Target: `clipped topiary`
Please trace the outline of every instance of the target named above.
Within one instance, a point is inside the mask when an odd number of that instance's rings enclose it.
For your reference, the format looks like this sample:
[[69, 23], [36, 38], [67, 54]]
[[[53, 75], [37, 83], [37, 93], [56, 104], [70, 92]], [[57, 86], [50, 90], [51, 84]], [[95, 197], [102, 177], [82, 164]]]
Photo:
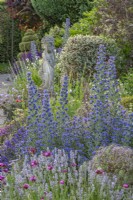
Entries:
[[17, 57], [20, 58], [22, 58], [23, 54], [28, 53], [30, 50], [31, 46], [31, 42], [34, 41], [38, 49], [39, 47], [39, 40], [37, 34], [32, 29], [28, 29], [26, 33], [24, 35], [22, 39], [22, 41], [19, 45], [19, 48], [21, 52], [19, 53]]
[[84, 73], [84, 74], [87, 78], [94, 70], [94, 66], [96, 65], [97, 58], [97, 54], [98, 50], [100, 44], [104, 44], [106, 46], [107, 54], [108, 56], [113, 55], [117, 55], [119, 51], [114, 40], [105, 38], [98, 36], [91, 36], [87, 35], [85, 36], [81, 35], [77, 35], [77, 36], [69, 38], [62, 52], [60, 57], [58, 66], [61, 68], [61, 71], [66, 73], [71, 76], [69, 77], [76, 78]]
[[108, 173], [117, 175], [120, 181], [125, 181], [128, 183], [133, 184], [133, 149], [132, 149], [128, 147], [120, 146], [113, 144], [111, 145], [106, 147], [102, 147], [98, 149], [96, 153], [92, 160], [90, 161], [91, 165], [91, 168], [94, 170], [101, 169]]

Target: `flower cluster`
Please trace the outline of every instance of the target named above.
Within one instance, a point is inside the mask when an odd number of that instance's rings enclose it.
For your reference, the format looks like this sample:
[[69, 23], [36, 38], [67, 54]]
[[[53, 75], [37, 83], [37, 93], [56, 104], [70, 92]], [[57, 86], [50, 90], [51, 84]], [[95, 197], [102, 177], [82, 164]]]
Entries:
[[31, 200], [42, 199], [52, 200], [65, 199], [63, 200], [73, 199], [82, 200], [80, 199], [89, 200], [93, 200], [100, 199], [98, 200], [125, 199], [132, 199], [133, 195], [131, 185], [124, 183], [121, 185], [117, 185], [117, 177], [113, 176], [111, 179], [106, 172], [101, 169], [97, 169], [96, 171], [92, 171], [88, 163], [86, 162], [82, 165], [78, 167], [78, 156], [77, 152], [70, 151], [70, 156], [67, 155], [64, 150], [54, 149], [51, 153], [48, 148], [47, 151], [43, 152], [39, 155], [34, 154], [33, 156], [29, 158], [26, 155], [22, 166], [19, 166], [17, 162], [15, 162], [12, 169], [10, 174], [6, 173], [3, 163], [0, 163], [0, 167], [3, 169], [0, 175], [0, 180], [2, 187], [1, 195], [1, 199], [6, 199], [10, 198], [10, 200], [22, 199], [33, 199]]
[[[127, 114], [126, 112], [121, 106], [119, 102], [120, 96], [119, 98], [118, 84], [116, 80], [116, 74], [114, 62], [114, 57], [110, 57], [108, 61], [106, 59], [105, 50], [102, 44], [99, 49], [98, 61], [96, 67], [96, 72], [90, 98], [90, 102], [92, 106], [91, 111], [89, 114], [88, 118], [80, 118], [75, 116], [72, 120], [67, 113], [68, 95], [68, 78], [69, 77], [65, 76], [60, 94], [59, 102], [59, 106], [57, 110], [56, 116], [53, 115], [52, 110], [50, 104], [49, 93], [45, 90], [42, 98], [39, 93], [36, 86], [31, 78], [31, 74], [29, 71], [27, 75], [28, 83], [28, 111], [27, 126], [19, 130], [10, 141], [6, 141], [4, 148], [11, 156], [7, 158], [12, 158], [11, 152], [15, 151], [15, 155], [22, 155], [26, 153], [30, 147], [36, 148], [39, 152], [44, 149], [48, 146], [52, 149], [55, 147], [66, 150], [68, 153], [72, 150], [77, 150], [81, 154], [83, 162], [86, 158], [90, 158], [97, 149], [101, 146], [106, 146], [112, 143], [133, 146], [133, 113]], [[8, 147], [10, 149], [7, 151]]]
[[90, 114], [90, 131], [94, 138], [94, 144], [97, 146], [101, 146], [101, 145], [105, 146], [113, 142], [118, 144], [129, 145], [131, 137], [132, 129], [128, 114], [126, 112], [122, 107], [120, 104], [120, 99], [118, 87], [118, 83], [116, 79], [115, 59], [113, 56], [109, 58], [109, 60], [106, 59], [105, 48], [102, 44], [99, 48], [97, 64], [95, 68], [96, 72], [94, 76], [94, 81], [90, 98], [90, 102], [92, 106], [92, 111]]

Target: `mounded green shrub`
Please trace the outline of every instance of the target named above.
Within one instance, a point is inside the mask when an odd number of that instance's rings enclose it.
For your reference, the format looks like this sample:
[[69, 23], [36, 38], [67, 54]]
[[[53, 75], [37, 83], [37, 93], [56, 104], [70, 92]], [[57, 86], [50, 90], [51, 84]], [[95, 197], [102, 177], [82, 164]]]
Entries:
[[32, 40], [33, 41], [39, 40], [38, 39], [37, 35], [28, 35], [22, 38], [22, 42], [28, 42]]
[[17, 57], [20, 58], [21, 58], [22, 54], [27, 52], [28, 53], [30, 49], [31, 45], [31, 41], [34, 41], [36, 44], [37, 48], [39, 48], [39, 40], [37, 35], [32, 29], [28, 29], [26, 33], [24, 35], [22, 39], [22, 41], [19, 45], [19, 48], [21, 52], [19, 53]]
[[36, 34], [35, 33], [32, 29], [28, 29], [26, 33], [23, 35], [28, 36]]
[[62, 52], [60, 57], [58, 66], [61, 68], [61, 71], [66, 73], [71, 76], [69, 77], [75, 78], [82, 75], [84, 72], [85, 77], [88, 77], [94, 70], [94, 66], [96, 65], [97, 57], [97, 52], [100, 44], [104, 44], [106, 46], [107, 54], [108, 56], [113, 55], [117, 56], [119, 49], [118, 49], [114, 40], [109, 39], [98, 36], [91, 36], [87, 35], [85, 36], [81, 35], [77, 35], [77, 36], [69, 38]]
[[19, 48], [21, 52], [29, 51], [30, 49], [30, 44], [31, 46], [30, 42], [23, 42], [19, 44]]
[[116, 144], [112, 144], [112, 145], [106, 147], [102, 147], [98, 150], [93, 158], [90, 162], [91, 163], [91, 167], [93, 170], [102, 169], [106, 172], [112, 174], [114, 174], [118, 176], [120, 181], [126, 181], [127, 183], [131, 183], [133, 180], [132, 181], [133, 173], [133, 149], [127, 147], [115, 145]]
[[123, 97], [121, 101], [121, 104], [130, 111], [132, 111], [133, 113], [133, 96], [125, 96], [127, 97]]

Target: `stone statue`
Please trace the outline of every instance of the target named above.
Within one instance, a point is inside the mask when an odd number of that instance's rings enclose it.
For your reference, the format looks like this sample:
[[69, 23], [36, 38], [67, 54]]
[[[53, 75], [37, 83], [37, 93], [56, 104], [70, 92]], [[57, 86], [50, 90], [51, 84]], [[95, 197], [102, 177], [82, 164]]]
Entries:
[[42, 79], [43, 83], [43, 89], [47, 89], [49, 92], [53, 92], [54, 84], [53, 86], [54, 79], [54, 75], [55, 59], [54, 45], [54, 41], [53, 37], [49, 36], [47, 36], [42, 39], [42, 48], [44, 49], [43, 56], [43, 61], [42, 66], [39, 71], [39, 73]]

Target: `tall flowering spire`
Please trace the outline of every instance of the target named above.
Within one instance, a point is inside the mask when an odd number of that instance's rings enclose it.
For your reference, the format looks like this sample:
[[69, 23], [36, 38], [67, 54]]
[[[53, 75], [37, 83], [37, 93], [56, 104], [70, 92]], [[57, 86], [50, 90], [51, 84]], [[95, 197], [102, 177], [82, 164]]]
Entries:
[[70, 33], [69, 34], [70, 28], [70, 18], [66, 18], [65, 28], [64, 41], [64, 46], [67, 41], [69, 37]]
[[104, 45], [100, 45], [98, 53], [98, 60], [95, 68], [96, 72], [94, 76], [94, 80], [92, 90], [92, 96], [90, 96], [90, 102], [92, 105], [92, 111], [90, 114], [90, 125], [92, 133], [94, 137], [94, 143], [96, 143], [96, 146], [103, 145], [107, 145], [111, 143], [111, 142], [116, 143], [120, 143], [124, 144], [128, 143], [127, 138], [128, 133], [125, 133], [125, 128], [128, 121], [128, 117], [125, 110], [124, 111], [122, 107], [120, 104], [120, 97], [118, 87], [118, 83], [116, 79], [115, 59], [112, 55], [107, 61], [105, 51], [105, 47]]
[[30, 49], [32, 61], [35, 61], [37, 56], [37, 52], [36, 45], [34, 41], [31, 41], [31, 45]]

